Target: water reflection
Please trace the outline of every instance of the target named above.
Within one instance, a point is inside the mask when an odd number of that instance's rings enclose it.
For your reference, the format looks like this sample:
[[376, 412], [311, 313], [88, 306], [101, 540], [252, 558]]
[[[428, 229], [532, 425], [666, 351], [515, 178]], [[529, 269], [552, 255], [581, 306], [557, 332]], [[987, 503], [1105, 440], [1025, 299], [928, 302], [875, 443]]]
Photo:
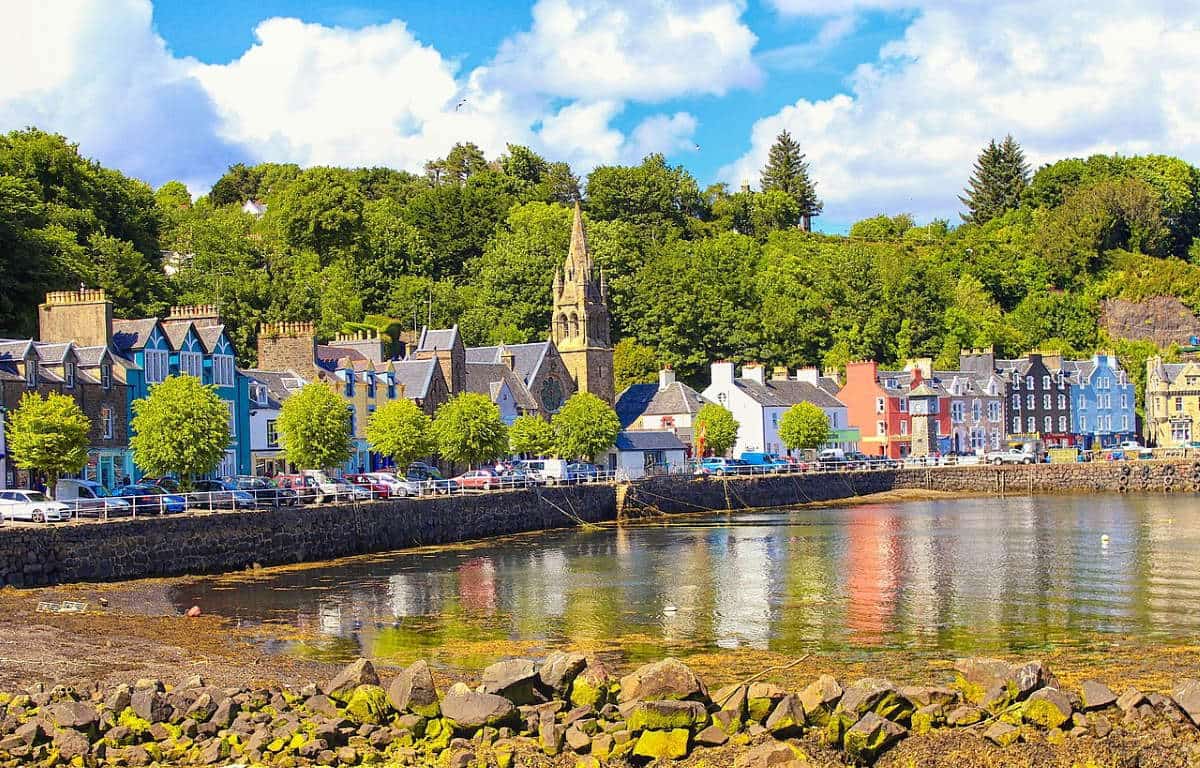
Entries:
[[325, 639], [309, 652], [336, 657], [366, 653], [412, 657], [425, 648], [454, 641], [533, 640], [547, 645], [627, 639], [657, 653], [749, 647], [796, 653], [816, 649], [908, 647], [920, 651], [1011, 651], [1088, 641], [1098, 633], [1183, 640], [1200, 629], [1200, 518], [1194, 496], [1100, 496], [914, 502], [683, 518], [665, 523], [598, 531], [558, 532], [450, 551], [397, 554], [328, 567], [275, 573], [250, 581], [215, 576], [176, 589], [176, 603], [245, 620], [286, 622]]

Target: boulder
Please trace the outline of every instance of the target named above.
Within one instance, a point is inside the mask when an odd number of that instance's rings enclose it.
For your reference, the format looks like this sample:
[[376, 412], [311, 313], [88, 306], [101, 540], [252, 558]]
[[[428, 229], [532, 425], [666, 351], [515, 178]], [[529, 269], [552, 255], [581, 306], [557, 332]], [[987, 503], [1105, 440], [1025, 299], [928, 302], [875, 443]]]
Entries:
[[1121, 711], [1127, 713], [1148, 702], [1144, 693], [1134, 688], [1127, 688], [1118, 698], [1116, 704]]
[[58, 750], [61, 758], [68, 761], [85, 756], [91, 751], [91, 745], [87, 736], [79, 731], [72, 729], [64, 729], [55, 731], [52, 741], [54, 748]]
[[1116, 703], [1118, 697], [1108, 686], [1093, 680], [1085, 680], [1081, 686], [1081, 706], [1084, 711], [1091, 711], [1106, 708]]
[[1171, 697], [1174, 703], [1184, 712], [1194, 725], [1200, 726], [1200, 680], [1186, 679], [1180, 682], [1171, 693]]
[[569, 691], [571, 684], [587, 665], [586, 657], [582, 654], [572, 653], [554, 652], [547, 657], [538, 674], [542, 686], [556, 697], [565, 699]]
[[1063, 692], [1056, 688], [1044, 688], [1037, 691], [1027, 699], [1021, 709], [1022, 721], [1053, 730], [1058, 729], [1071, 720], [1073, 710], [1069, 699]]
[[798, 696], [793, 694], [786, 694], [777, 704], [766, 720], [765, 727], [774, 736], [781, 739], [800, 735], [807, 721], [805, 711]]
[[712, 701], [720, 710], [734, 713], [738, 720], [742, 720], [746, 717], [748, 689], [744, 684], [733, 684], [717, 690], [712, 696]]
[[789, 744], [771, 741], [757, 746], [737, 756], [734, 763], [734, 768], [807, 768], [809, 764], [805, 755], [797, 748]]
[[568, 747], [577, 753], [589, 751], [592, 741], [592, 737], [585, 732], [576, 727], [569, 727], [566, 732], [565, 740]]
[[483, 672], [480, 690], [485, 693], [503, 696], [519, 706], [544, 701], [545, 697], [541, 696], [538, 690], [540, 680], [536, 665], [533, 661], [525, 659], [514, 659], [496, 663], [487, 667]]
[[208, 722], [220, 728], [226, 728], [230, 727], [241, 711], [241, 706], [233, 697], [228, 697], [218, 702], [216, 708]]
[[657, 730], [644, 731], [638, 739], [633, 749], [633, 755], [654, 760], [675, 760], [685, 758], [689, 751], [691, 734], [689, 730], [681, 728], [667, 731]]
[[517, 711], [515, 705], [506, 698], [492, 694], [471, 691], [456, 686], [447, 693], [441, 704], [442, 714], [457, 731], [471, 731], [485, 726], [498, 727], [517, 724]]
[[111, 692], [105, 700], [104, 708], [110, 712], [119, 713], [129, 706], [132, 692], [129, 686], [124, 684], [118, 684]]
[[704, 729], [697, 734], [695, 739], [696, 744], [706, 747], [718, 747], [726, 743], [729, 739], [729, 735], [717, 725], [712, 725]]
[[943, 706], [950, 707], [958, 702], [958, 692], [952, 688], [937, 686], [907, 686], [900, 689], [900, 693], [916, 707]]
[[947, 722], [947, 704], [930, 704], [917, 708], [911, 716], [910, 729], [915, 735], [922, 735]]
[[539, 744], [545, 754], [551, 757], [557, 756], [561, 752], [566, 729], [562, 726], [552, 721], [542, 721], [538, 728], [538, 736]]
[[97, 726], [99, 722], [99, 717], [95, 706], [90, 703], [72, 701], [49, 705], [43, 710], [43, 714], [53, 723], [59, 727], [87, 731]]
[[827, 722], [830, 714], [834, 711], [844, 692], [836, 679], [828, 675], [821, 675], [818, 679], [806, 687], [799, 695], [799, 699], [808, 720], [817, 725], [823, 727]]
[[761, 723], [769, 716], [775, 707], [788, 693], [785, 689], [773, 683], [755, 682], [750, 685], [747, 690], [747, 704], [748, 716], [750, 720]]
[[192, 700], [184, 710], [186, 717], [190, 718], [198, 722], [206, 722], [216, 709], [211, 695], [207, 692], [202, 692]]
[[130, 706], [138, 717], [151, 723], [166, 722], [170, 719], [173, 709], [164, 695], [154, 688], [147, 687], [135, 691], [131, 697]]
[[1023, 700], [1035, 691], [1047, 686], [1053, 685], [1057, 688], [1057, 682], [1046, 666], [1040, 661], [1032, 661], [1014, 670], [1014, 678], [1017, 689], [1017, 700]]
[[984, 710], [976, 706], [968, 704], [963, 704], [949, 711], [946, 715], [946, 723], [951, 726], [956, 727], [963, 727], [973, 725], [983, 721], [987, 716]]
[[656, 700], [631, 702], [621, 706], [621, 713], [624, 718], [630, 731], [652, 730], [672, 730], [682, 728], [691, 729], [708, 723], [708, 714], [703, 704], [693, 701]]
[[912, 704], [900, 694], [898, 689], [888, 680], [876, 678], [865, 678], [854, 683], [846, 689], [837, 706], [837, 710], [853, 716], [856, 721], [869, 712], [873, 712], [887, 719], [902, 719], [912, 713]]
[[862, 764], [873, 764], [880, 755], [907, 733], [905, 728], [873, 712], [867, 712], [861, 719], [847, 730], [844, 737], [844, 747], [846, 754], [852, 761]]
[[1020, 729], [1005, 722], [998, 721], [989, 726], [984, 733], [984, 738], [1001, 747], [1005, 747], [1017, 742], [1020, 737]]
[[346, 714], [349, 719], [358, 724], [381, 725], [388, 721], [394, 712], [387, 693], [381, 686], [367, 684], [359, 686], [352, 691], [346, 706]]
[[370, 661], [362, 657], [347, 666], [336, 676], [325, 684], [323, 691], [326, 695], [335, 700], [344, 703], [348, 700], [354, 689], [361, 685], [379, 685], [380, 681]]
[[430, 669], [424, 660], [419, 660], [403, 670], [393, 681], [388, 690], [388, 697], [393, 707], [400, 712], [410, 712], [431, 718], [439, 716], [440, 710], [436, 688]]
[[571, 686], [570, 697], [571, 706], [590, 706], [597, 710], [602, 709], [608, 700], [611, 683], [611, 677], [606, 667], [600, 662], [595, 659], [588, 661], [583, 671], [576, 676]]
[[1094, 737], [1098, 739], [1104, 739], [1112, 732], [1113, 728], [1110, 720], [1102, 714], [1094, 714], [1088, 718], [1088, 723]]
[[704, 684], [691, 669], [677, 659], [668, 658], [662, 661], [645, 665], [621, 679], [619, 701], [624, 702], [644, 700], [692, 700], [704, 702], [708, 701], [708, 693]]

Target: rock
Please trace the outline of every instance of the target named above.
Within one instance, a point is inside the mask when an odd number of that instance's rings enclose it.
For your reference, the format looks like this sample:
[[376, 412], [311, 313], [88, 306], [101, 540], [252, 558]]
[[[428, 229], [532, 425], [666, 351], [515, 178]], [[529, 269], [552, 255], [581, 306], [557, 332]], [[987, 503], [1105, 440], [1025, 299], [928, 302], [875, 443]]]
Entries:
[[771, 741], [757, 746], [737, 756], [734, 763], [734, 768], [807, 768], [808, 764], [807, 758], [801, 751], [789, 744]]
[[704, 702], [708, 700], [708, 694], [704, 684], [691, 669], [677, 659], [668, 658], [662, 661], [645, 665], [620, 680], [619, 702], [626, 702], [644, 700], [692, 700]]
[[547, 657], [538, 674], [541, 685], [556, 697], [565, 699], [569, 691], [571, 684], [587, 665], [586, 657], [582, 654], [572, 653], [554, 652]]
[[437, 693], [430, 669], [424, 660], [419, 660], [403, 670], [393, 681], [387, 692], [392, 705], [398, 712], [411, 712], [430, 718], [439, 716], [440, 712]]
[[1180, 682], [1172, 692], [1171, 697], [1175, 704], [1184, 712], [1194, 725], [1200, 726], [1200, 681], [1192, 679], [1185, 679]]
[[227, 728], [231, 726], [234, 720], [241, 711], [241, 705], [234, 699], [230, 697], [222, 700], [218, 704], [208, 723], [215, 725], [219, 728]]
[[1113, 727], [1109, 719], [1102, 714], [1094, 714], [1088, 718], [1089, 726], [1095, 738], [1100, 739], [1106, 738], [1112, 731]]
[[1117, 697], [1115, 693], [1105, 685], [1093, 680], [1085, 680], [1081, 686], [1081, 704], [1084, 711], [1103, 709], [1116, 703]]
[[227, 761], [230, 754], [230, 745], [223, 739], [211, 739], [201, 751], [200, 760], [204, 765], [213, 765]]
[[1034, 724], [1050, 730], [1058, 729], [1070, 720], [1072, 715], [1072, 708], [1069, 700], [1063, 692], [1055, 688], [1044, 688], [1037, 691], [1027, 699], [1021, 710], [1022, 718], [1025, 722]]
[[562, 719], [564, 725], [570, 725], [581, 720], [595, 717], [595, 710], [588, 705], [583, 707], [576, 707], [565, 714]]
[[517, 705], [531, 704], [546, 700], [538, 691], [540, 680], [535, 662], [525, 659], [513, 659], [489, 665], [483, 672], [480, 692], [503, 696]]
[[1141, 691], [1132, 688], [1128, 688], [1119, 696], [1116, 703], [1118, 708], [1123, 712], [1127, 713], [1135, 709], [1146, 702], [1146, 697]]
[[800, 735], [807, 721], [804, 709], [798, 696], [789, 693], [781, 699], [766, 720], [765, 725], [766, 729], [776, 737], [782, 739]]
[[346, 666], [336, 677], [326, 683], [322, 691], [332, 699], [345, 703], [356, 688], [361, 685], [371, 685], [378, 686], [380, 681], [370, 661], [364, 658], [360, 658]]
[[216, 709], [211, 696], [208, 692], [203, 692], [194, 699], [185, 709], [185, 716], [198, 722], [206, 722]]
[[88, 737], [79, 731], [72, 729], [64, 729], [55, 731], [52, 741], [54, 748], [58, 750], [61, 758], [68, 761], [78, 757], [81, 758], [91, 752], [91, 747]]
[[844, 739], [844, 747], [847, 757], [856, 762], [863, 764], [872, 764], [887, 749], [906, 734], [905, 728], [873, 712], [867, 712], [861, 719], [846, 731]]
[[896, 687], [889, 680], [876, 678], [865, 678], [854, 683], [846, 689], [837, 707], [838, 711], [852, 715], [856, 721], [869, 712], [873, 712], [887, 719], [902, 719], [910, 714], [913, 709], [911, 703], [901, 695]]
[[302, 744], [297, 751], [300, 756], [310, 759], [315, 759], [321, 753], [328, 749], [327, 743], [321, 739], [313, 739]]
[[107, 710], [118, 714], [130, 705], [131, 689], [126, 684], [120, 684], [114, 688], [105, 701], [104, 707]]
[[711, 720], [714, 726], [719, 728], [727, 734], [732, 735], [740, 730], [743, 725], [742, 719], [734, 712], [730, 710], [720, 710], [712, 714]]
[[358, 754], [354, 747], [347, 746], [339, 748], [336, 752], [336, 757], [337, 763], [341, 765], [352, 766], [358, 762]]
[[615, 744], [612, 734], [600, 734], [592, 738], [591, 743], [591, 754], [603, 760], [608, 758]]
[[1056, 683], [1048, 668], [1040, 661], [1032, 661], [1016, 669], [1014, 675], [1018, 693], [1017, 700], [1023, 700], [1040, 688]]
[[[976, 657], [956, 660], [954, 667], [958, 675], [956, 684], [968, 701], [983, 706], [993, 712], [998, 711], [1017, 701], [1021, 695], [1017, 677], [1017, 671], [1007, 662], [996, 659]], [[1032, 668], [1026, 672], [1025, 684], [1031, 684], [1031, 677], [1038, 672]]]
[[1001, 747], [1006, 747], [1017, 742], [1020, 736], [1020, 729], [1007, 723], [998, 721], [989, 726], [984, 733], [984, 738]]
[[580, 729], [573, 727], [567, 729], [565, 737], [566, 744], [575, 752], [586, 752], [590, 748], [592, 741], [592, 737]]
[[571, 706], [591, 706], [598, 710], [602, 709], [608, 700], [611, 678], [606, 667], [597, 660], [591, 660], [580, 674], [576, 676], [571, 686], [570, 699]]
[[565, 733], [565, 728], [551, 721], [548, 722], [543, 720], [539, 725], [538, 730], [538, 738], [539, 744], [545, 754], [551, 757], [558, 755], [561, 751]]
[[53, 723], [59, 727], [80, 730], [90, 730], [99, 724], [99, 716], [94, 705], [83, 702], [65, 702], [47, 706], [43, 711], [44, 715]]
[[900, 688], [900, 693], [916, 707], [942, 706], [950, 707], [956, 704], [958, 700], [958, 692], [951, 688], [945, 687], [909, 686]]
[[703, 704], [693, 701], [660, 700], [631, 702], [622, 706], [621, 711], [630, 731], [650, 730], [672, 730], [682, 728], [690, 729], [708, 723], [708, 714]]
[[346, 716], [356, 723], [379, 725], [387, 721], [394, 712], [386, 691], [381, 686], [368, 684], [358, 686], [351, 694], [346, 706]]
[[464, 731], [473, 730], [485, 726], [498, 727], [517, 723], [517, 709], [508, 699], [492, 694], [473, 692], [468, 689], [464, 691], [456, 686], [447, 695], [441, 703], [442, 714], [456, 730]]
[[747, 711], [748, 688], [742, 684], [733, 684], [717, 690], [712, 696], [713, 703], [721, 710], [735, 713], [738, 720], [744, 719]]
[[726, 743], [729, 739], [729, 735], [719, 727], [715, 725], [711, 725], [699, 732], [695, 738], [695, 743], [705, 747], [718, 747]]
[[166, 722], [170, 719], [173, 709], [164, 696], [153, 688], [146, 688], [135, 691], [131, 697], [130, 705], [137, 716], [151, 723]]
[[[316, 694], [305, 699], [304, 706], [310, 711], [316, 714], [332, 717], [336, 716], [338, 713], [337, 705], [328, 697], [323, 694]], [[392, 699], [393, 706], [395, 706], [395, 702], [389, 691], [389, 699]]]
[[747, 688], [747, 710], [749, 719], [761, 723], [770, 715], [777, 703], [787, 695], [787, 691], [778, 685], [771, 683], [754, 682]]
[[956, 727], [963, 727], [976, 724], [984, 720], [986, 716], [986, 712], [982, 709], [976, 706], [968, 704], [960, 705], [946, 714], [946, 723], [951, 726]]
[[819, 726], [823, 727], [827, 724], [829, 716], [835, 709], [844, 692], [841, 686], [831, 675], [821, 675], [818, 679], [805, 688], [799, 695], [800, 702], [809, 721]]
[[185, 612], [185, 616], [189, 618], [194, 618], [202, 616], [202, 609], [197, 605], [193, 605]]
[[690, 731], [682, 728], [668, 731], [652, 730], [644, 731], [638, 739], [632, 751], [635, 756], [661, 760], [662, 759], [674, 760], [686, 757], [689, 751]]
[[922, 735], [928, 733], [934, 728], [946, 723], [947, 719], [946, 704], [930, 704], [919, 708], [911, 714], [910, 730], [917, 735]]

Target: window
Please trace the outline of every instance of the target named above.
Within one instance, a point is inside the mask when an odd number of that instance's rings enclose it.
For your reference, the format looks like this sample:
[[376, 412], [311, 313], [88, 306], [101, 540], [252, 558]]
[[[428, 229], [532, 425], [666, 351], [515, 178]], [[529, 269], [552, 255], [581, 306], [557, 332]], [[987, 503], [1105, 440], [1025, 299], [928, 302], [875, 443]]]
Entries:
[[1043, 394], [1043, 410], [1049, 410], [1052, 406], [1052, 396], [1049, 394]]
[[66, 388], [73, 388], [75, 383], [75, 371], [76, 367], [74, 361], [67, 361], [64, 366], [64, 382]]
[[266, 406], [268, 402], [268, 388], [261, 384], [255, 384], [255, 399], [257, 404], [261, 406]]
[[1029, 433], [1033, 433], [1036, 432], [1036, 418], [1031, 416], [1027, 418], [1027, 428]]
[[1025, 377], [1025, 388], [1029, 390], [1034, 390], [1034, 379], [1031, 375]]
[[880, 436], [887, 435], [887, 426], [886, 421], [879, 420], [881, 421], [877, 421], [877, 430], [876, 434]]
[[1020, 433], [1020, 417], [1013, 417], [1013, 425], [1012, 429], [1013, 433]]
[[376, 397], [376, 379], [374, 373], [369, 372], [366, 374], [367, 380], [367, 394], [368, 398], [373, 399]]
[[203, 357], [199, 352], [180, 352], [179, 356], [180, 366], [180, 374], [185, 375], [189, 375], [198, 378], [203, 378]]
[[276, 420], [272, 419], [266, 421], [266, 440], [268, 448], [278, 448], [278, 435], [276, 425]]
[[1058, 416], [1058, 427], [1060, 432], [1064, 433], [1068, 431], [1067, 422], [1067, 418], [1064, 416]]
[[229, 433], [231, 437], [237, 435], [237, 424], [235, 408], [235, 404], [231, 401], [225, 401], [229, 414]]
[[955, 401], [951, 403], [951, 421], [954, 423], [961, 423], [963, 419], [964, 410], [962, 401]]
[[1059, 394], [1057, 400], [1059, 410], [1063, 410], [1067, 408], [1066, 397], [1064, 394]]
[[100, 366], [100, 376], [102, 388], [106, 390], [111, 389], [112, 379], [112, 369], [110, 364], [106, 363]]
[[1021, 398], [1019, 394], [1014, 394], [1012, 400], [1013, 398], [1013, 410], [1020, 410]]
[[344, 393], [346, 397], [350, 397], [354, 396], [355, 389], [354, 388], [354, 379], [355, 375], [353, 371], [345, 371], [345, 378]]
[[718, 403], [724, 406], [727, 401], [727, 394], [724, 392], [720, 392], [717, 396]]
[[905, 420], [901, 420], [899, 425], [900, 427], [900, 434], [903, 436], [908, 434], [908, 422]]
[[976, 428], [972, 428], [970, 435], [970, 444], [972, 448], [977, 451], [983, 450], [986, 446], [987, 436], [984, 430]]
[[1019, 377], [1014, 376], [1012, 386], [1013, 390], [1021, 390], [1021, 381]]
[[233, 356], [227, 355], [214, 355], [213, 360], [213, 384], [217, 386], [233, 386], [234, 382], [234, 360]]
[[356, 432], [356, 414], [354, 406], [348, 406], [349, 426], [349, 430], [352, 437]]
[[1088, 424], [1086, 416], [1081, 415], [1079, 420], [1080, 424], [1080, 432], [1088, 432]]
[[1177, 443], [1183, 443], [1190, 442], [1191, 438], [1191, 426], [1190, 422], [1176, 422], [1171, 424], [1171, 436], [1173, 441]]
[[396, 384], [393, 376], [389, 374], [388, 376], [387, 393], [387, 397], [390, 401], [396, 399]]
[[902, 413], [906, 413], [908, 410], [908, 402], [906, 398], [900, 398], [898, 410]]
[[1121, 398], [1121, 408], [1126, 410], [1129, 406], [1129, 402], [1128, 393], [1122, 393]]
[[165, 380], [169, 371], [169, 353], [164, 350], [148, 349], [144, 351], [145, 375], [147, 383], [159, 383]]
[[771, 418], [773, 427], [778, 429], [779, 421], [779, 416], [778, 412], [773, 412]]
[[1045, 416], [1043, 421], [1044, 431], [1048, 433], [1053, 431], [1053, 419], [1049, 416]]
[[1044, 375], [1042, 378], [1042, 389], [1051, 389], [1051, 377], [1048, 375]]
[[876, 413], [885, 413], [885, 398], [881, 397], [876, 397]]
[[1174, 398], [1174, 410], [1177, 412], [1183, 412], [1183, 397], [1178, 396]]
[[991, 445], [992, 449], [999, 449], [1000, 445], [1000, 434], [999, 430], [992, 430], [991, 435]]
[[1001, 418], [1001, 405], [999, 401], [993, 400], [988, 403], [988, 419], [993, 422], [998, 422]]
[[1026, 408], [1030, 410], [1034, 409], [1036, 405], [1036, 400], [1034, 394], [1028, 394], [1026, 397]]
[[108, 407], [101, 408], [101, 418], [103, 434], [103, 439], [113, 439], [115, 423], [113, 409]]
[[1122, 416], [1121, 420], [1122, 428], [1122, 432], [1127, 432], [1130, 430], [1129, 417], [1127, 414]]
[[33, 388], [37, 386], [38, 380], [38, 363], [36, 358], [30, 357], [25, 359], [25, 383], [28, 388]]
[[972, 403], [971, 412], [972, 416], [972, 420], [977, 422], [981, 420], [982, 416], [982, 405], [980, 400], [976, 399]]

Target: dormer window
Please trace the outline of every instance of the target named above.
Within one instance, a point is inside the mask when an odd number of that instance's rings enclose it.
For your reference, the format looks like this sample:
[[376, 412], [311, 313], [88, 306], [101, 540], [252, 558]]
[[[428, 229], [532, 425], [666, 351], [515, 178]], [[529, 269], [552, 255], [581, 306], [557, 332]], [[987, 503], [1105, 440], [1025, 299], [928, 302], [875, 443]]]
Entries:
[[38, 373], [37, 368], [38, 364], [35, 358], [30, 357], [25, 360], [25, 383], [28, 388], [35, 388], [38, 383]]
[[100, 379], [102, 388], [106, 390], [111, 389], [112, 381], [112, 368], [110, 364], [105, 363], [100, 366]]
[[345, 376], [345, 385], [344, 390], [346, 398], [354, 396], [354, 371], [346, 371]]
[[267, 405], [267, 388], [260, 384], [255, 386], [256, 401], [258, 405], [263, 406]]
[[72, 361], [67, 361], [64, 365], [64, 384], [66, 388], [74, 388], [75, 382], [75, 363]]

